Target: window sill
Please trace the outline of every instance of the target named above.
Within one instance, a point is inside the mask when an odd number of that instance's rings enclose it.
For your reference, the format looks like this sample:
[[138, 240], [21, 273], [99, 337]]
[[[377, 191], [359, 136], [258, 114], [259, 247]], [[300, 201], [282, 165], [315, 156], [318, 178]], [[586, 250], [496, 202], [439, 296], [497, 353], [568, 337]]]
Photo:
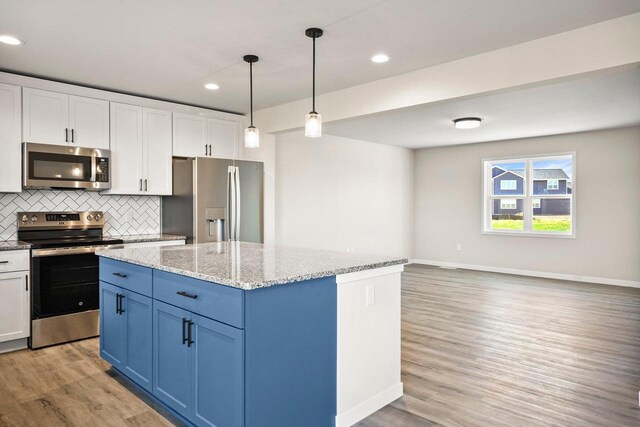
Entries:
[[513, 231], [503, 231], [487, 230], [483, 230], [480, 234], [487, 235], [508, 236], [531, 237], [551, 238], [570, 239], [576, 239], [575, 232], [570, 234], [554, 233], [533, 232], [529, 232], [521, 231], [523, 232]]

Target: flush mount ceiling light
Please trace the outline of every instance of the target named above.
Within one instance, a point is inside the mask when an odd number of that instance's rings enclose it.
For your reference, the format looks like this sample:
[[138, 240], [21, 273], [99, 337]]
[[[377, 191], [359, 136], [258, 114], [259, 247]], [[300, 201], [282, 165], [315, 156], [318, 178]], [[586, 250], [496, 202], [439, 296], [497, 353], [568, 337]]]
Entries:
[[253, 84], [252, 71], [253, 63], [258, 62], [259, 57], [255, 55], [245, 55], [243, 58], [245, 62], [249, 63], [250, 69], [250, 126], [245, 129], [245, 147], [250, 148], [255, 148], [259, 147], [259, 131], [253, 124]]
[[315, 74], [316, 52], [315, 46], [316, 38], [323, 36], [323, 30], [318, 28], [310, 28], [305, 31], [305, 35], [313, 39], [313, 55], [312, 94], [312, 111], [305, 116], [305, 137], [321, 137], [322, 133], [322, 126], [321, 115], [315, 111]]
[[0, 35], [0, 43], [2, 43], [10, 45], [21, 45], [22, 43], [23, 42], [15, 37], [8, 35]]
[[482, 119], [477, 117], [463, 117], [465, 118], [460, 118], [453, 120], [455, 128], [460, 129], [468, 129], [477, 128], [481, 125]]
[[203, 85], [205, 86], [204, 87], [209, 90], [217, 90], [221, 87], [215, 83], [207, 83]]
[[387, 55], [383, 54], [377, 54], [371, 57], [371, 61], [375, 63], [384, 63], [388, 61], [389, 61], [389, 57]]

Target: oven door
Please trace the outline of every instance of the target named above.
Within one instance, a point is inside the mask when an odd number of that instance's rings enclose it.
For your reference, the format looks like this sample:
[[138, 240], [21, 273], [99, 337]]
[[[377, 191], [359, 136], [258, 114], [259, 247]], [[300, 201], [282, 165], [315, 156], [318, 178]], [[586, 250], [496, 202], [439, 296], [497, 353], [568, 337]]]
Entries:
[[[90, 310], [99, 309], [99, 285], [98, 258], [95, 254], [96, 247], [77, 247], [75, 248], [45, 249], [34, 249], [32, 255], [33, 319], [38, 319]], [[123, 247], [122, 245], [109, 245], [100, 248], [110, 248]]]
[[101, 190], [110, 188], [109, 179], [109, 150], [41, 144], [24, 143], [24, 187], [28, 189], [57, 188], [87, 189], [92, 190]]

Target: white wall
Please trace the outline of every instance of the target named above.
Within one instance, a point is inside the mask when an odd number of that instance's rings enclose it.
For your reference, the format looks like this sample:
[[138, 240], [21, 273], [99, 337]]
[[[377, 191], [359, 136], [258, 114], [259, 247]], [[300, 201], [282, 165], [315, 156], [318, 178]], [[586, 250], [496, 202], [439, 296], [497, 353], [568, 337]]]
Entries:
[[411, 150], [327, 135], [317, 139], [305, 138], [302, 131], [276, 136], [276, 240], [277, 244], [344, 251], [353, 248], [356, 252], [410, 257], [412, 248], [414, 152]]
[[[415, 240], [414, 259], [495, 267], [640, 282], [640, 128], [621, 129], [427, 149], [416, 151], [415, 206]], [[576, 151], [576, 239], [481, 235], [482, 172], [481, 163], [482, 158], [543, 154]], [[458, 243], [462, 243], [462, 251], [455, 250]]]

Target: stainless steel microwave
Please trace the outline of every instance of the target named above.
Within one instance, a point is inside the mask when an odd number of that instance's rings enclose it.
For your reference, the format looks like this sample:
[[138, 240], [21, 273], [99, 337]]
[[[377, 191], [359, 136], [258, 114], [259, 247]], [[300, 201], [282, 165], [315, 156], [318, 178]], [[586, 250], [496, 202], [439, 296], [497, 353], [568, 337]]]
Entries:
[[31, 143], [23, 143], [23, 173], [24, 177], [23, 184], [25, 189], [82, 189], [98, 191], [110, 188], [110, 150], [100, 149]]

